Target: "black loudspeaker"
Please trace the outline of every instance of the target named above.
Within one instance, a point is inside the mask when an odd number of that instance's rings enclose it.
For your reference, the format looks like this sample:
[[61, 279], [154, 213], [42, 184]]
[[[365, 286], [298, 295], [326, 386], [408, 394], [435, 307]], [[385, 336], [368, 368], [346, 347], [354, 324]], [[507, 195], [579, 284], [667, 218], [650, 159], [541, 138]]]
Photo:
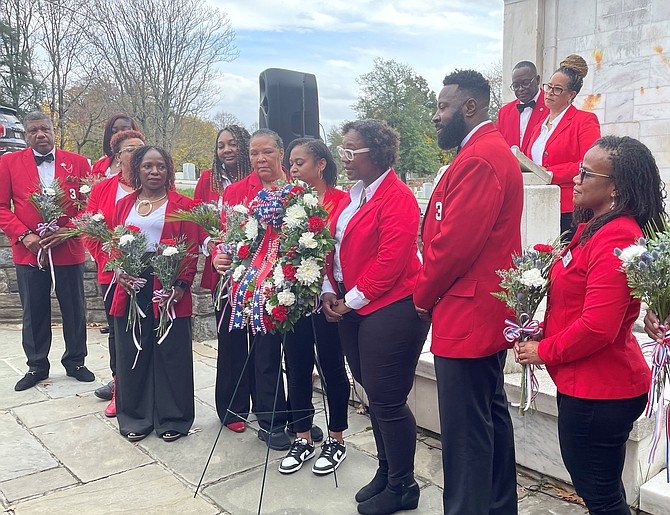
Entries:
[[[279, 134], [283, 141], [285, 148], [295, 139], [305, 136], [319, 138], [319, 113], [317, 84], [315, 75], [284, 69], [271, 68], [262, 71], [259, 78], [260, 92], [259, 127], [273, 130]], [[285, 165], [289, 157], [285, 156]]]

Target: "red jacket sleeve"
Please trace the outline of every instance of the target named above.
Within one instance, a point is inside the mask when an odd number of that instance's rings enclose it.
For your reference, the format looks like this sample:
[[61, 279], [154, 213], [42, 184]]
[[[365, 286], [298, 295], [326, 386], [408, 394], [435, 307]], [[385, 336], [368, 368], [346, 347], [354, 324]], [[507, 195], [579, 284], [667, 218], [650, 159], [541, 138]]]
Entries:
[[6, 155], [5, 158], [0, 160], [0, 228], [8, 237], [12, 243], [16, 242], [18, 237], [29, 229], [12, 211], [12, 197], [13, 193], [12, 186], [12, 179], [9, 167], [10, 159]]

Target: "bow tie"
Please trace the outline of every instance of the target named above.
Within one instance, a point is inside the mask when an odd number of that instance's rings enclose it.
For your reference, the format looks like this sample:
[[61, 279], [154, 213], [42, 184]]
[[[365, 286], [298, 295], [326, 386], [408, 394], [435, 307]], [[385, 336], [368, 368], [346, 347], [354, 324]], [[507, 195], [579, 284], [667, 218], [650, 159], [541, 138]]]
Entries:
[[40, 166], [42, 163], [47, 162], [49, 163], [54, 161], [54, 157], [53, 154], [49, 153], [49, 154], [42, 156], [34, 154], [35, 161], [37, 166]]
[[534, 108], [536, 104], [536, 100], [532, 100], [525, 104], [521, 103], [520, 103], [516, 105], [517, 109], [518, 109], [519, 113], [521, 113], [527, 108]]

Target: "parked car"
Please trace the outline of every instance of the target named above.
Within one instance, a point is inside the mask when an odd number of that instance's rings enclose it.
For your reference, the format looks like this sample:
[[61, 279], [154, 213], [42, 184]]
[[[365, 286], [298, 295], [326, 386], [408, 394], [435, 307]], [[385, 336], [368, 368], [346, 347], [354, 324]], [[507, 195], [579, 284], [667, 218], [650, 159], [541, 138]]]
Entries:
[[0, 106], [0, 155], [6, 153], [24, 149], [27, 147], [24, 135], [24, 128], [17, 116], [17, 111], [9, 107]]

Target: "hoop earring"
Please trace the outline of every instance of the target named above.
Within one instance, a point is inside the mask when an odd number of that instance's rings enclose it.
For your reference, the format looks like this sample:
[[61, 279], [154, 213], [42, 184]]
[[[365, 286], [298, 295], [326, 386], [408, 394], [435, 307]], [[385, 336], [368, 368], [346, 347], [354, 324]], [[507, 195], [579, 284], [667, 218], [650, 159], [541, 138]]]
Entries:
[[321, 168], [318, 170], [318, 174], [321, 179], [323, 179], [323, 174], [324, 170], [325, 169]]

